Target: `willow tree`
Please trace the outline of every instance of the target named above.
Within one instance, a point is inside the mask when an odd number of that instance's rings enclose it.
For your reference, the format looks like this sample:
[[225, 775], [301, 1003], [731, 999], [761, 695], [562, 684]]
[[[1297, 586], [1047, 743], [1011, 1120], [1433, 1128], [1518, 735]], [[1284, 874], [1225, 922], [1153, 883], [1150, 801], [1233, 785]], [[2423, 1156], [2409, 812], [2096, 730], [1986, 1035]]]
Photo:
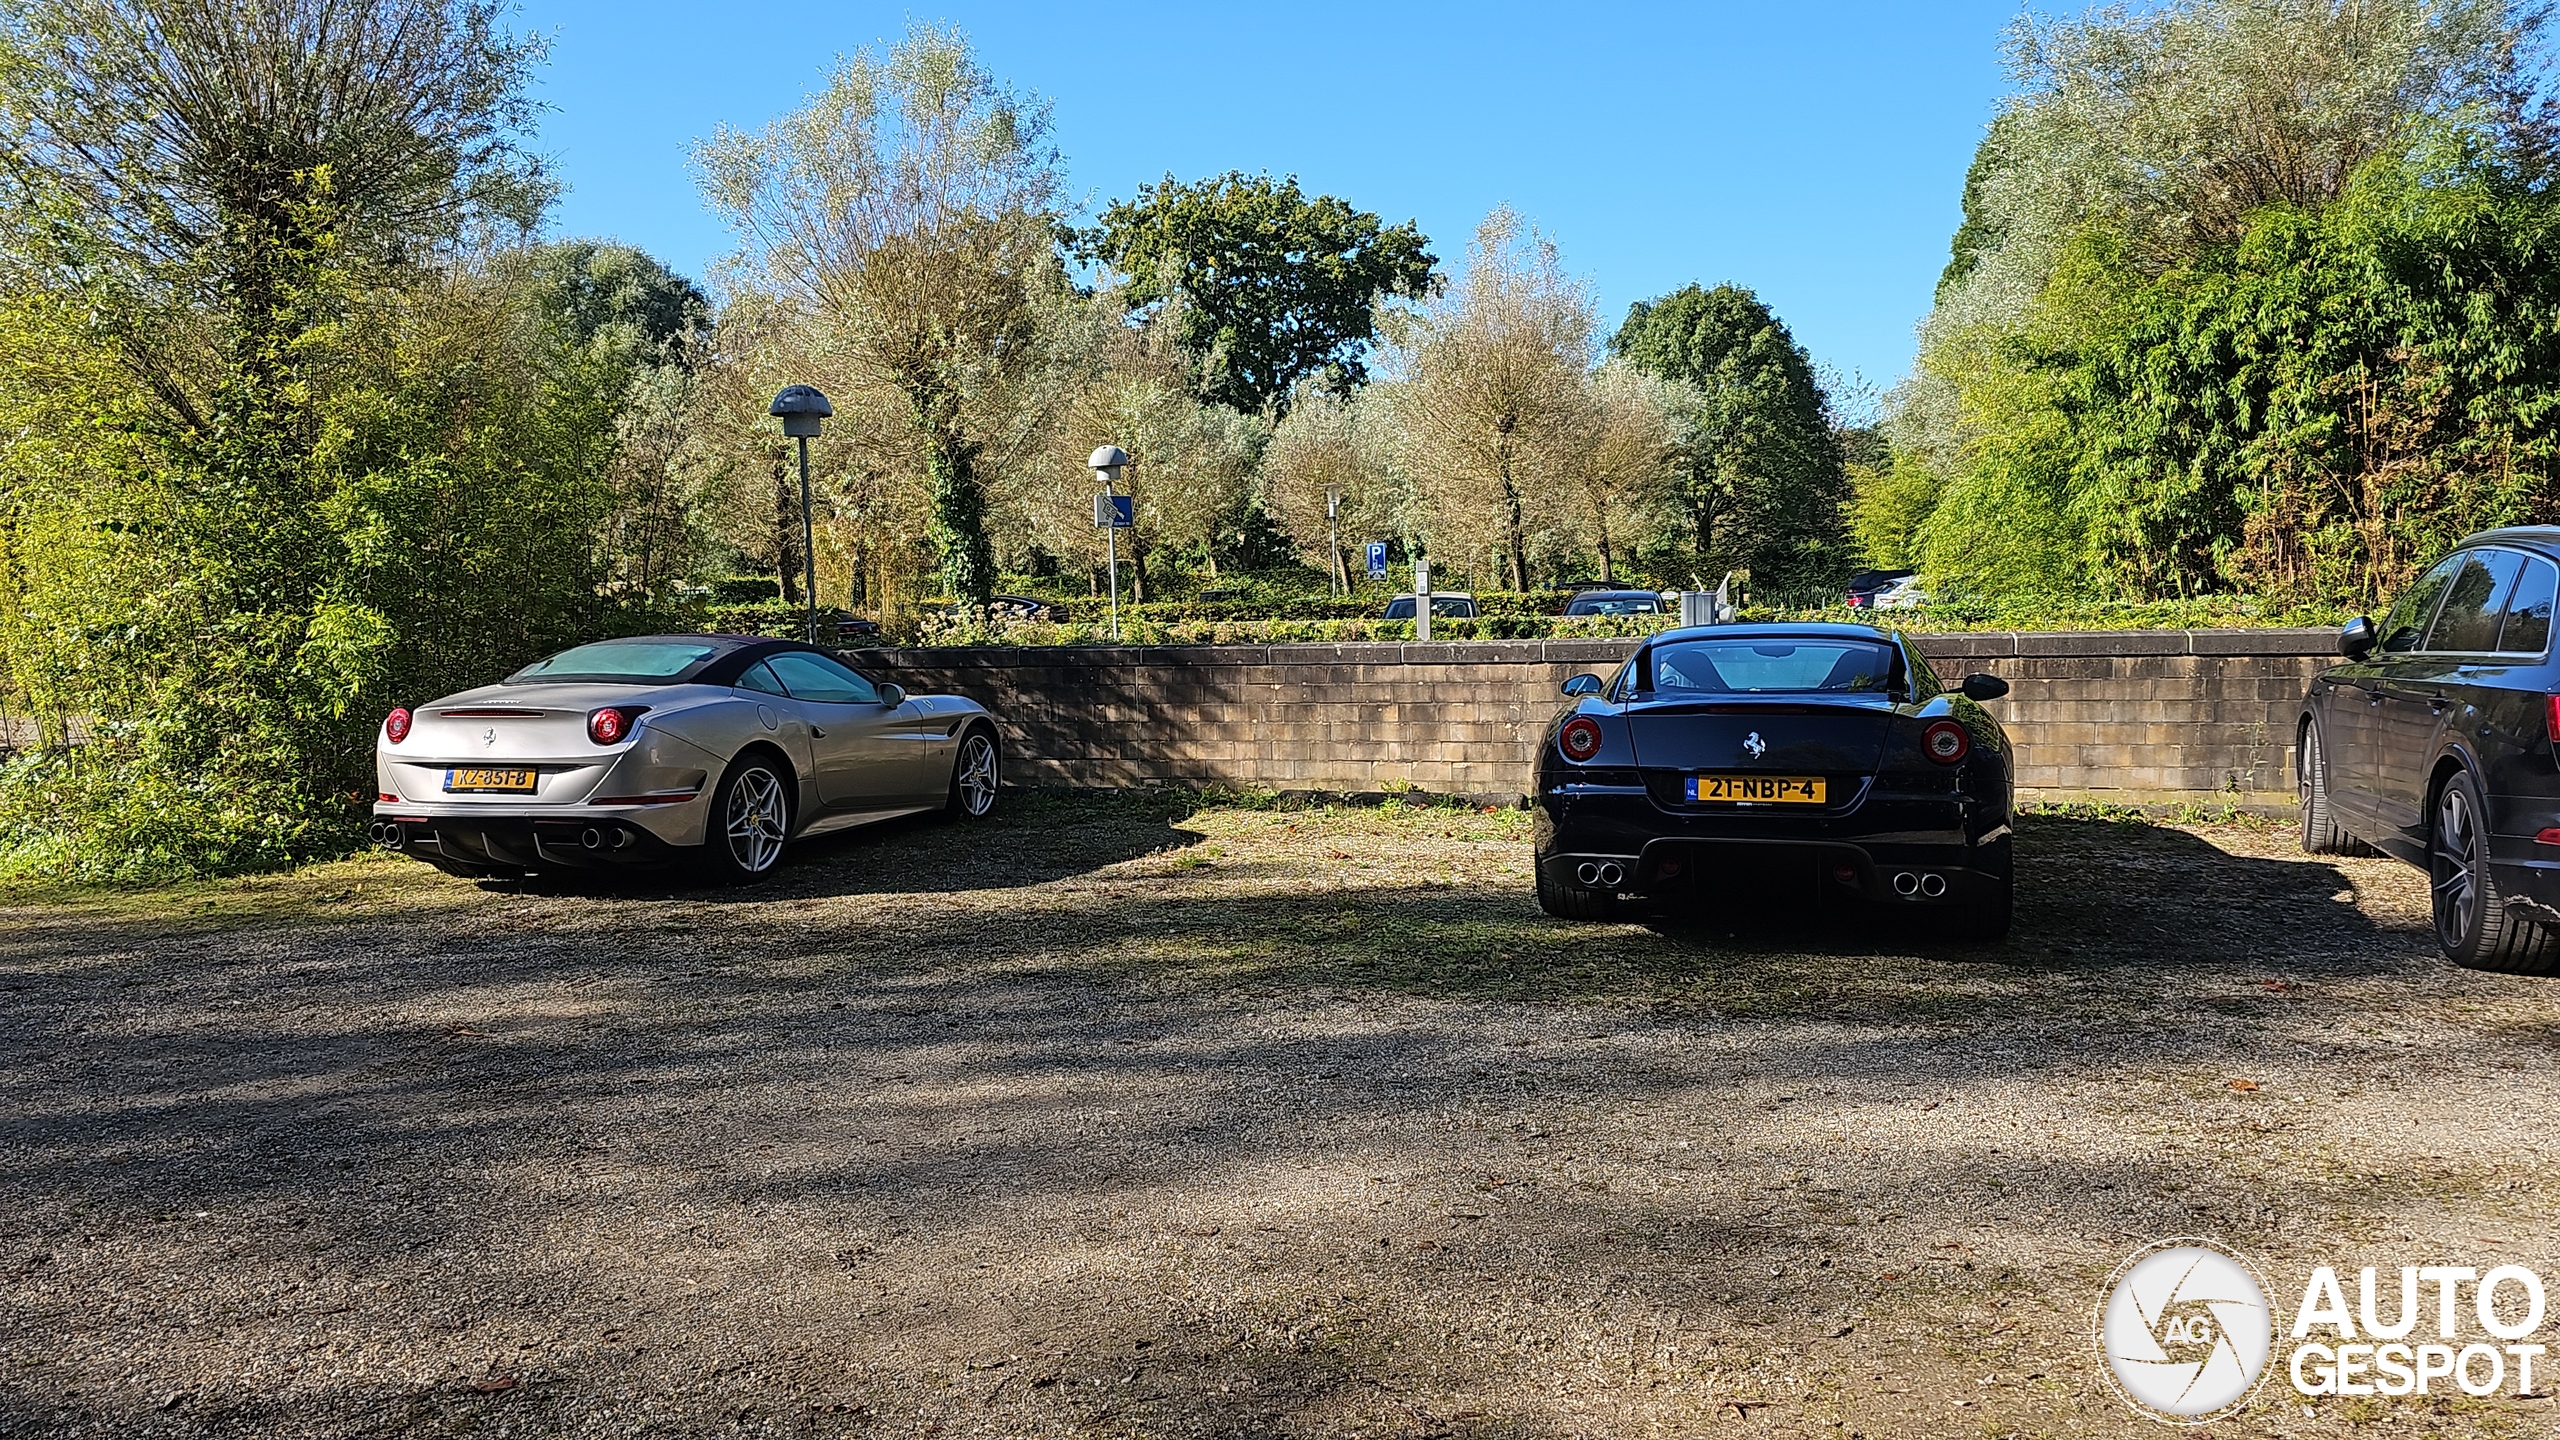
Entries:
[[823, 372], [806, 376], [842, 398], [868, 390], [894, 401], [929, 493], [931, 536], [947, 592], [983, 604], [996, 579], [980, 465], [1024, 372], [1039, 363], [1042, 287], [1058, 283], [1055, 243], [1059, 168], [1046, 104], [1011, 91], [981, 69], [958, 32], [918, 26], [885, 55], [864, 51], [842, 61], [810, 102], [753, 134], [723, 128], [695, 148], [702, 192], [743, 238], [734, 273], [802, 311], [818, 330], [801, 348]]
[[1397, 326], [1394, 356], [1399, 382], [1390, 391], [1400, 421], [1406, 468], [1422, 483], [1435, 537], [1486, 545], [1502, 555], [1513, 590], [1527, 589], [1532, 539], [1556, 519], [1559, 455], [1578, 438], [1597, 319], [1587, 290], [1563, 271], [1555, 246], [1505, 207], [1483, 221], [1470, 247], [1466, 280]]

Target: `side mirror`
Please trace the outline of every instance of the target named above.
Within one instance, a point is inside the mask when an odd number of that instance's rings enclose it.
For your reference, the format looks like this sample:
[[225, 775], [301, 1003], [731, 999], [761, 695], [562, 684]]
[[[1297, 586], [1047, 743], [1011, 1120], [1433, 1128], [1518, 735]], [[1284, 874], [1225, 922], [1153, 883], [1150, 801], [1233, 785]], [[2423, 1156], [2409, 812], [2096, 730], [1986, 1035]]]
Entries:
[[2338, 641], [2338, 652], [2349, 659], [2361, 659], [2375, 648], [2377, 637], [2373, 622], [2368, 617], [2358, 616], [2347, 623], [2341, 630]]
[[1604, 688], [1604, 682], [1596, 675], [1585, 673], [1570, 677], [1561, 687], [1563, 695], [1576, 697], [1599, 694]]
[[903, 687], [893, 682], [883, 682], [877, 686], [879, 702], [884, 708], [893, 708], [904, 702], [907, 694]]
[[1960, 691], [1966, 698], [1978, 702], [1985, 702], [2001, 698], [2010, 693], [2010, 686], [2006, 681], [1986, 673], [1977, 673], [1966, 676], [1959, 687]]

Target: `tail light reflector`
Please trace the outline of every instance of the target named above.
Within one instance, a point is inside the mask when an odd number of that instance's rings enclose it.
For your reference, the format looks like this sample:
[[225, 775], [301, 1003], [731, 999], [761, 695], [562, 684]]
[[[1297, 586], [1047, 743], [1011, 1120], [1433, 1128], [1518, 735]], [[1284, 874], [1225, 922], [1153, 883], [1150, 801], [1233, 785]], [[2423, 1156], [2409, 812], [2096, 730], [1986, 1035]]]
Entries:
[[2535, 838], [2538, 844], [2554, 846], [2560, 846], [2560, 828], [2546, 828], [2539, 831]]
[[393, 745], [402, 742], [410, 732], [412, 723], [411, 711], [404, 707], [393, 708], [386, 718], [383, 729], [386, 737]]
[[1577, 716], [1565, 724], [1559, 734], [1559, 747], [1567, 759], [1577, 762], [1587, 761], [1598, 755], [1603, 743], [1602, 731], [1595, 721], [1587, 716]]
[[1934, 762], [1951, 765], [1964, 760], [1970, 751], [1970, 738], [1963, 725], [1951, 720], [1940, 720], [1932, 723], [1924, 730], [1922, 738], [1923, 749]]

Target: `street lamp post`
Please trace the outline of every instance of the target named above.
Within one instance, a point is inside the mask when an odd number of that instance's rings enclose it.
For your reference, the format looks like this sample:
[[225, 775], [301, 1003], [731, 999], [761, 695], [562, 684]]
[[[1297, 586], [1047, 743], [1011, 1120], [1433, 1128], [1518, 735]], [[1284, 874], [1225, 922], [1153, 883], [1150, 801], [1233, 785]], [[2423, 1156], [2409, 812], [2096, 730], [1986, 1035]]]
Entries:
[[1106, 529], [1110, 590], [1110, 626], [1114, 642], [1120, 638], [1117, 610], [1116, 538], [1119, 525], [1116, 502], [1117, 486], [1122, 471], [1130, 462], [1129, 456], [1119, 446], [1106, 445], [1095, 450], [1088, 460], [1098, 482], [1096, 523]]
[[824, 420], [833, 414], [828, 398], [812, 386], [797, 383], [780, 391], [772, 402], [768, 413], [781, 419], [785, 436], [797, 439], [801, 492], [807, 641], [817, 644], [817, 603], [815, 575], [809, 441], [820, 434]]
[[1349, 595], [1347, 563], [1341, 547], [1338, 524], [1339, 492], [1329, 486], [1327, 493], [1327, 513], [1330, 551], [1333, 561], [1334, 577], [1341, 595]]

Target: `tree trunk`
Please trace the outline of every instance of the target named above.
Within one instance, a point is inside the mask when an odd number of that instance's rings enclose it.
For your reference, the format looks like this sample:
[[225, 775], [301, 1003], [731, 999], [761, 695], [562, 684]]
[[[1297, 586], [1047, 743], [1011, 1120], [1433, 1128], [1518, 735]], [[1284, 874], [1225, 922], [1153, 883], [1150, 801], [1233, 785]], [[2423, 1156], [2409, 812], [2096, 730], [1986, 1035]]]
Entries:
[[1600, 565], [1599, 579], [1603, 585], [1615, 585], [1613, 565], [1613, 547], [1605, 503], [1594, 500], [1595, 527]]
[[909, 391], [913, 417], [925, 441], [925, 466], [930, 502], [928, 534], [938, 556], [940, 576], [946, 593], [957, 603], [984, 607], [991, 597], [997, 573], [985, 524], [985, 496], [974, 468], [979, 446], [961, 431], [958, 398], [936, 385], [921, 385]]
[[1516, 594], [1527, 590], [1523, 503], [1514, 480], [1510, 459], [1506, 453], [1501, 463], [1500, 476], [1506, 510], [1508, 559], [1512, 589]]
[[775, 547], [777, 571], [783, 602], [792, 605], [800, 605], [800, 568], [797, 543], [798, 532], [796, 499], [792, 487], [788, 459], [777, 451], [773, 464], [775, 504]]

